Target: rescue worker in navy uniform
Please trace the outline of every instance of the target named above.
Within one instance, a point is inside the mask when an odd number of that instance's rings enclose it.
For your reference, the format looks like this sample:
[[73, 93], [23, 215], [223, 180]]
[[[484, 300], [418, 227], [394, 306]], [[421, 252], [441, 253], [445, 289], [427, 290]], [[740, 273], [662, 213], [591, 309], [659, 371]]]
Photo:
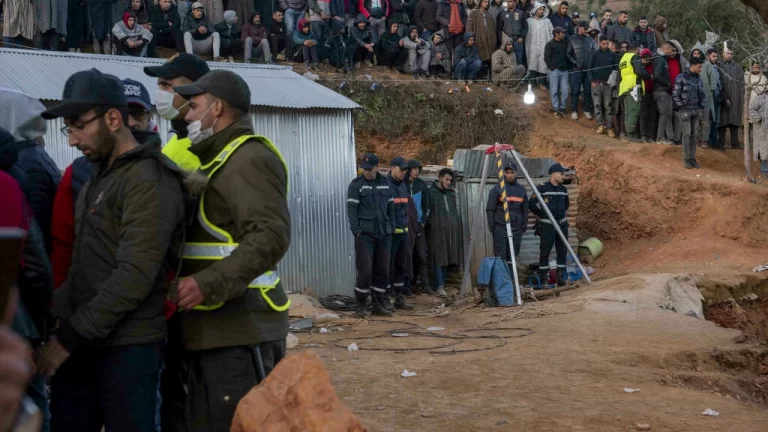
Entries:
[[426, 182], [419, 177], [422, 170], [422, 165], [420, 161], [413, 159], [406, 162], [409, 170], [407, 185], [413, 202], [417, 212], [418, 226], [419, 231], [417, 235], [413, 252], [413, 278], [410, 285], [416, 285], [417, 279], [421, 279], [421, 292], [426, 295], [436, 295], [437, 293], [431, 289], [428, 276], [427, 257], [427, 244], [423, 220], [426, 197], [427, 186]]
[[[356, 282], [354, 291], [356, 300], [356, 317], [364, 318], [372, 314], [376, 316], [392, 316], [392, 312], [385, 308], [385, 303], [389, 303], [387, 292], [389, 273], [390, 251], [392, 239], [392, 227], [391, 222], [394, 218], [394, 204], [390, 187], [386, 179], [377, 172], [379, 160], [375, 154], [368, 153], [363, 156], [361, 163], [362, 174], [353, 179], [348, 188], [347, 197], [347, 215], [351, 231], [355, 238], [356, 266]], [[367, 299], [371, 293], [371, 311], [367, 311]]]
[[[507, 162], [504, 167], [505, 189], [512, 232], [515, 257], [519, 256], [522, 237], [527, 228], [528, 215], [529, 211], [527, 194], [525, 188], [518, 182], [516, 177], [517, 165], [513, 162]], [[493, 238], [494, 256], [500, 257], [506, 261], [511, 261], [507, 234], [501, 186], [497, 184], [489, 193], [486, 209], [487, 222]]]
[[182, 341], [188, 362], [187, 431], [192, 432], [216, 432], [229, 430], [238, 402], [285, 356], [290, 302], [274, 270], [288, 249], [290, 241], [290, 217], [287, 203], [288, 183], [287, 165], [279, 151], [268, 138], [254, 134], [250, 114], [251, 92], [241, 77], [229, 70], [212, 70], [190, 85], [174, 87], [174, 92], [189, 101], [189, 110], [185, 116], [191, 152], [200, 159], [201, 169], [186, 179], [187, 188], [202, 190], [188, 220], [180, 278], [169, 293], [180, 309]]
[[[408, 210], [410, 198], [410, 194], [406, 185], [405, 177], [408, 169], [406, 160], [399, 156], [392, 159], [390, 172], [387, 179], [391, 191], [394, 204], [394, 211], [392, 245], [390, 256], [390, 269], [389, 274], [391, 285], [390, 295], [394, 294], [395, 301], [393, 305], [395, 309], [411, 310], [415, 308], [405, 301], [404, 284], [407, 271], [408, 248]], [[388, 301], [384, 306], [392, 308]]]
[[540, 260], [539, 265], [541, 281], [547, 281], [549, 269], [549, 258], [553, 245], [556, 247], [557, 263], [557, 283], [561, 286], [565, 284], [565, 272], [567, 252], [567, 246], [560, 238], [542, 206], [542, 200], [549, 209], [564, 235], [568, 238], [568, 222], [566, 216], [569, 205], [568, 191], [563, 184], [565, 169], [562, 165], [556, 163], [549, 168], [550, 180], [538, 187], [540, 196], [534, 194], [529, 202], [529, 209], [539, 217], [539, 228], [541, 240], [540, 245]]

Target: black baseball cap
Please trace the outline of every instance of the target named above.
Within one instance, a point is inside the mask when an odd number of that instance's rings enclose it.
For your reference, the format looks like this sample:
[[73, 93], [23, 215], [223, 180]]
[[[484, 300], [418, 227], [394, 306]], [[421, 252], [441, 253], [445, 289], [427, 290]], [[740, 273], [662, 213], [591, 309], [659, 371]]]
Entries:
[[208, 73], [190, 85], [174, 87], [174, 91], [186, 99], [203, 94], [209, 94], [226, 102], [232, 106], [248, 113], [251, 103], [251, 93], [249, 87], [241, 77], [235, 73], [229, 70], [217, 69]]
[[577, 11], [576, 11], [572, 13], [572, 18], [575, 18], [580, 17], [580, 13]]
[[413, 168], [421, 168], [422, 166], [421, 162], [420, 161], [415, 159], [412, 159], [407, 162], [407, 167], [412, 169]]
[[402, 157], [398, 156], [398, 157], [393, 158], [390, 163], [390, 166], [395, 167], [397, 167], [401, 169], [407, 169], [408, 165], [406, 159]]
[[375, 168], [379, 163], [379, 158], [375, 154], [371, 153], [367, 153], [362, 157], [361, 164], [361, 168], [368, 170]]
[[553, 34], [561, 33], [565, 33], [565, 30], [561, 27], [558, 26], [553, 29]]
[[195, 55], [186, 53], [181, 53], [171, 58], [166, 64], [158, 66], [150, 66], [144, 67], [144, 73], [151, 77], [168, 79], [172, 79], [180, 77], [184, 77], [192, 81], [196, 81], [206, 74], [211, 71], [208, 64], [203, 60]]
[[517, 167], [516, 163], [509, 161], [511, 162], [507, 162], [504, 166], [504, 170], [511, 169], [516, 172], [517, 171]]
[[147, 111], [151, 111], [153, 107], [151, 101], [147, 88], [141, 83], [137, 81], [129, 79], [122, 80], [122, 82], [128, 105], [138, 105]]
[[62, 117], [67, 118], [76, 117], [96, 106], [121, 107], [127, 107], [128, 103], [124, 91], [123, 84], [117, 77], [103, 73], [96, 69], [92, 69], [75, 73], [68, 78], [65, 84], [61, 104], [45, 111], [40, 114], [45, 119], [50, 119]]
[[557, 172], [560, 173], [565, 173], [566, 169], [560, 164], [559, 163], [555, 163], [548, 169], [549, 174], [552, 174]]

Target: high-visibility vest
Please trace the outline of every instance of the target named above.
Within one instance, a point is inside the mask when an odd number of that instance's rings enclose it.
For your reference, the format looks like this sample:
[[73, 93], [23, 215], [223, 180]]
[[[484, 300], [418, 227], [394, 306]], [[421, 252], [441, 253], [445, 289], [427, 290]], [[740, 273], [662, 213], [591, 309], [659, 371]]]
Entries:
[[[638, 77], [631, 64], [632, 58], [637, 55], [633, 53], [627, 53], [622, 56], [619, 65], [619, 69], [621, 77], [619, 92], [619, 96], [623, 95], [631, 91], [638, 83]], [[644, 83], [641, 79], [640, 83], [642, 87], [642, 94], [645, 94], [645, 88]]]
[[163, 154], [175, 162], [178, 167], [184, 171], [193, 172], [199, 169], [201, 165], [199, 158], [188, 150], [192, 144], [190, 138], [180, 138], [175, 133], [170, 140], [165, 145], [162, 150]]
[[[199, 200], [197, 219], [188, 236], [189, 241], [185, 242], [183, 250], [182, 275], [191, 275], [206, 268], [214, 263], [231, 255], [238, 246], [231, 234], [210, 222], [205, 213], [205, 190]], [[274, 271], [268, 271], [249, 282], [248, 289], [259, 289], [262, 297], [273, 310], [280, 312], [287, 310], [290, 306], [290, 301], [281, 288], [277, 290], [280, 279]], [[207, 174], [208, 183], [213, 177], [242, 144], [251, 139], [257, 139], [274, 153], [281, 161], [286, 171], [286, 177], [288, 172], [287, 165], [281, 154], [271, 141], [265, 137], [254, 135], [244, 135], [232, 141], [209, 163], [198, 168]], [[224, 302], [210, 306], [198, 305], [194, 309], [200, 311], [210, 311], [222, 307]]]

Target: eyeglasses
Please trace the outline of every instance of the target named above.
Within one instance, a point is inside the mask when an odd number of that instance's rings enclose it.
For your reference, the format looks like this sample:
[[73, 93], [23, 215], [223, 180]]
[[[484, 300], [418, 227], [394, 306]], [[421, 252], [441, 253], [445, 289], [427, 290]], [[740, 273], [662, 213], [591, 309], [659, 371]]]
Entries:
[[65, 125], [60, 129], [63, 134], [67, 136], [71, 135], [74, 130], [81, 131], [85, 128], [86, 125], [101, 117], [104, 114], [98, 114], [90, 119], [79, 124], [75, 123], [71, 125]]

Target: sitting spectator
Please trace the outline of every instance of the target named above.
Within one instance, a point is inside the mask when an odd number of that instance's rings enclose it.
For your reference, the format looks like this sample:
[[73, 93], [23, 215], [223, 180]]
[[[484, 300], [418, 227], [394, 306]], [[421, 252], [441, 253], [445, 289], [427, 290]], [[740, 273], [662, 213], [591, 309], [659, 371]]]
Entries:
[[372, 29], [376, 34], [377, 38], [383, 35], [386, 30], [386, 21], [390, 14], [390, 0], [359, 0], [359, 13], [364, 16]]
[[437, 10], [437, 14], [436, 18], [446, 36], [446, 43], [451, 54], [464, 43], [464, 34], [468, 16], [467, 9], [461, 0], [436, 0], [439, 2]]
[[220, 52], [220, 35], [214, 29], [205, 13], [203, 5], [199, 2], [195, 2], [192, 6], [191, 11], [182, 21], [181, 31], [183, 32], [184, 45], [187, 53], [200, 55], [203, 54], [213, 53], [214, 61], [221, 61]]
[[136, 17], [130, 12], [124, 12], [122, 21], [116, 23], [112, 29], [112, 33], [116, 40], [116, 45], [117, 51], [131, 56], [146, 57], [148, 46], [151, 41], [153, 36], [151, 32], [136, 23]]
[[413, 17], [415, 23], [421, 31], [421, 39], [431, 39], [432, 34], [440, 30], [436, 17], [437, 13], [438, 5], [442, 0], [419, 0], [416, 4]]
[[476, 41], [475, 45], [477, 48], [481, 59], [483, 63], [490, 65], [491, 57], [497, 45], [496, 22], [489, 12], [490, 0], [480, 0], [478, 8], [470, 12], [466, 27], [466, 31], [475, 35]]
[[351, 31], [351, 35], [354, 41], [357, 45], [354, 58], [355, 64], [355, 68], [360, 68], [361, 62], [365, 62], [367, 67], [372, 67], [373, 65], [372, 61], [374, 52], [374, 48], [378, 40], [378, 34], [370, 28], [368, 21], [363, 14], [358, 14], [357, 18], [355, 21], [355, 26]]
[[399, 35], [399, 23], [392, 23], [390, 26], [390, 31], [381, 36], [378, 45], [378, 55], [377, 53], [378, 65], [388, 67], [393, 72], [397, 70], [403, 71], [403, 66], [409, 53], [405, 48], [405, 42]]
[[[285, 60], [292, 57], [293, 53], [292, 34], [287, 33], [287, 27], [284, 21], [284, 15], [282, 11], [276, 10], [272, 16], [272, 21], [270, 25], [269, 38], [270, 52], [279, 60]], [[279, 54], [284, 51], [285, 51], [285, 54]]]
[[408, 58], [405, 67], [405, 72], [413, 75], [414, 79], [425, 79], [428, 75], [429, 64], [430, 62], [431, 48], [430, 44], [419, 37], [419, 29], [414, 25], [409, 27], [408, 36], [402, 39], [403, 45], [408, 50]]
[[451, 59], [448, 46], [443, 41], [442, 33], [438, 32], [431, 35], [431, 52], [429, 69], [430, 75], [434, 78], [439, 78], [443, 79], [449, 77], [451, 70]]
[[656, 38], [651, 28], [649, 27], [647, 18], [643, 16], [639, 19], [639, 24], [632, 33], [632, 40], [640, 46], [640, 47], [649, 49], [653, 53], [657, 51]]
[[309, 21], [301, 20], [298, 27], [293, 34], [293, 43], [297, 46], [301, 46], [301, 51], [297, 55], [297, 61], [303, 61], [307, 70], [312, 69], [317, 69], [319, 61], [318, 56], [318, 44], [316, 36], [311, 30], [311, 25]]
[[272, 64], [272, 51], [270, 46], [266, 28], [261, 25], [261, 12], [253, 13], [249, 22], [243, 26], [241, 37], [244, 44], [244, 63], [250, 63], [252, 55], [258, 57], [263, 55], [265, 63]]
[[492, 80], [494, 84], [508, 88], [513, 88], [515, 80], [518, 80], [524, 76], [526, 70], [523, 65], [518, 64], [516, 56], [514, 52], [514, 43], [505, 33], [502, 37], [503, 40], [502, 45], [492, 56]]
[[516, 63], [522, 65], [525, 61], [524, 41], [528, 31], [527, 18], [516, 0], [509, 0], [507, 3], [507, 9], [499, 13], [496, 23], [497, 37], [499, 40], [503, 40], [502, 33], [512, 40], [516, 57]]
[[332, 32], [332, 36], [326, 40], [324, 47], [325, 55], [328, 59], [330, 65], [337, 68], [337, 73], [347, 73], [351, 72], [354, 62], [354, 56], [357, 46], [345, 30], [344, 31]]
[[471, 81], [475, 80], [477, 75], [481, 68], [482, 64], [477, 47], [474, 45], [475, 41], [475, 36], [468, 32], [464, 34], [464, 44], [456, 48], [454, 59], [454, 69], [455, 79], [458, 80], [460, 85], [467, 85], [467, 81]]
[[179, 51], [184, 49], [184, 45], [181, 30], [181, 21], [177, 6], [169, 0], [159, 0], [158, 4], [150, 7], [149, 14], [149, 20], [153, 37], [148, 50], [148, 57], [157, 57], [156, 50], [157, 46], [161, 46]]
[[[221, 56], [227, 58], [230, 62], [234, 63], [233, 55], [243, 51], [243, 42], [241, 39], [241, 28], [238, 24], [238, 18], [235, 11], [231, 10], [226, 10], [223, 15], [223, 21], [215, 25], [214, 30], [220, 35], [220, 52]], [[267, 40], [265, 31], [264, 41]]]
[[131, 12], [136, 18], [138, 24], [146, 27], [146, 29], [151, 31], [151, 26], [146, 26], [149, 22], [148, 14], [143, 0], [130, 0], [128, 8], [125, 9], [126, 12]]

